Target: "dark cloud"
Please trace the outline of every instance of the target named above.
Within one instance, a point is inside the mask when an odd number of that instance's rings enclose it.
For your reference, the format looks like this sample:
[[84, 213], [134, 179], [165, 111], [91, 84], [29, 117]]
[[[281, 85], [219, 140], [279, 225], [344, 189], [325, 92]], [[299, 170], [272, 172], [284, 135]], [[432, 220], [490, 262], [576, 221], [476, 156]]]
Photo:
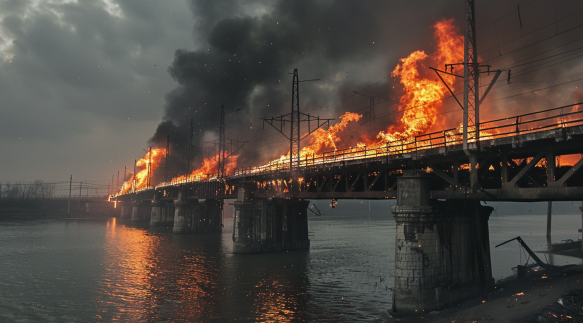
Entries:
[[[345, 111], [367, 112], [368, 100], [351, 92], [355, 90], [376, 98], [378, 123], [383, 127], [396, 121], [396, 100], [387, 100], [399, 92], [398, 80], [387, 77], [400, 59], [417, 50], [434, 51], [431, 25], [442, 18], [453, 18], [463, 31], [463, 2], [450, 0], [422, 1], [276, 0], [195, 0], [184, 2], [132, 1], [128, 0], [61, 2], [0, 0], [0, 99], [2, 103], [0, 122], [0, 144], [13, 153], [0, 155], [1, 179], [33, 179], [49, 173], [62, 180], [72, 172], [103, 178], [139, 157], [147, 144], [165, 146], [167, 135], [171, 136], [177, 169], [183, 164], [190, 118], [195, 120], [195, 146], [200, 147], [204, 141], [217, 136], [220, 105], [225, 104], [228, 138], [251, 141], [242, 152], [240, 163], [246, 165], [287, 152], [286, 140], [272, 128], [262, 129], [260, 118], [286, 113], [290, 110], [291, 72], [298, 67], [301, 79], [322, 79], [318, 82], [300, 83], [301, 111], [334, 119]], [[581, 5], [573, 2], [558, 5], [547, 1], [478, 1], [478, 33], [481, 58], [496, 68], [507, 66], [548, 50], [548, 55], [583, 46], [577, 42], [579, 29], [563, 32], [579, 25]], [[483, 110], [499, 114], [571, 103], [574, 86], [505, 99], [509, 95], [526, 92], [577, 72], [580, 65], [575, 52], [573, 60], [517, 77], [508, 86], [501, 81], [490, 94]], [[343, 134], [346, 144], [368, 134], [366, 120]], [[521, 6], [523, 29], [518, 24], [517, 5]], [[455, 102], [445, 100], [447, 110], [457, 109]], [[461, 115], [447, 114], [448, 119], [454, 124]], [[513, 69], [513, 75], [527, 71], [526, 66]], [[536, 44], [520, 51], [522, 45]], [[37, 159], [41, 151], [44, 163]]]
[[75, 178], [107, 178], [106, 174], [121, 168], [140, 153], [146, 140], [160, 118], [164, 94], [171, 90], [171, 79], [166, 70], [175, 49], [191, 42], [192, 18], [185, 3], [165, 4], [155, 2], [139, 3], [131, 1], [118, 3], [117, 11], [109, 12], [106, 5], [99, 1], [60, 2], [30, 1], [0, 1], [0, 84], [1, 88], [0, 145], [12, 152], [1, 156], [0, 180], [64, 179], [74, 172]]
[[[368, 60], [382, 54], [388, 47], [380, 45], [386, 42], [385, 21], [373, 19], [375, 10], [388, 10], [391, 6], [381, 1], [366, 4], [350, 1], [280, 1], [275, 3], [269, 12], [258, 16], [236, 15], [219, 19], [222, 5], [232, 3], [217, 1], [194, 1], [194, 12], [208, 18], [207, 22], [217, 21], [208, 31], [206, 38], [208, 45], [194, 51], [178, 50], [168, 72], [181, 86], [167, 96], [164, 126], [170, 121], [180, 128], [188, 127], [190, 117], [195, 118], [198, 132], [217, 131], [219, 108], [224, 103], [228, 110], [244, 109], [244, 114], [238, 118], [239, 123], [252, 123], [259, 118], [287, 112], [289, 104], [290, 77], [288, 73], [299, 66], [301, 78], [320, 78], [325, 83], [343, 83], [334, 80], [336, 74], [353, 64], [359, 65], [362, 60]], [[326, 87], [302, 86], [302, 108], [323, 105], [327, 99], [338, 94]], [[158, 138], [164, 138], [165, 127], [160, 127], [152, 139], [152, 143]], [[258, 156], [253, 149], [245, 149], [248, 155]]]

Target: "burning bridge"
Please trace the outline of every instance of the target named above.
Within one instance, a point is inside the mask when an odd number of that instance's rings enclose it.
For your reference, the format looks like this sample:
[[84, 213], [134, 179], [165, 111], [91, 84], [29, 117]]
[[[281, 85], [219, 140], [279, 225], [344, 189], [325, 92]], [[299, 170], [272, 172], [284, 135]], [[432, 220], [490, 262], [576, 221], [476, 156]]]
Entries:
[[235, 254], [304, 249], [309, 249], [307, 216], [309, 199], [330, 199], [334, 205], [336, 199], [397, 199], [397, 204], [391, 210], [396, 219], [396, 266], [393, 305], [395, 310], [406, 311], [438, 309], [466, 298], [486, 293], [493, 286], [489, 246], [488, 219], [492, 208], [480, 205], [480, 201], [534, 201], [583, 200], [583, 172], [579, 172], [583, 164], [583, 115], [577, 104], [480, 123], [479, 141], [470, 127], [464, 144], [463, 132], [455, 129], [421, 135], [409, 140], [390, 142], [381, 147], [362, 147], [340, 150], [298, 160], [294, 169], [289, 162], [237, 169], [233, 175], [205, 181], [184, 180], [161, 185], [116, 197], [121, 203], [121, 217], [139, 221], [149, 221], [151, 225], [172, 225], [175, 233], [221, 231], [222, 206], [225, 199], [234, 199], [233, 236]]

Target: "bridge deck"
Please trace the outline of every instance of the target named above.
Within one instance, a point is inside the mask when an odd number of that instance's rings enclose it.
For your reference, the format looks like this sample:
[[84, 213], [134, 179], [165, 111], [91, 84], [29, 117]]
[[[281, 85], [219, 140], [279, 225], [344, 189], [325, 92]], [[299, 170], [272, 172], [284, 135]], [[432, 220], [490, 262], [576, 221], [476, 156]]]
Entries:
[[[467, 199], [520, 201], [531, 200], [583, 200], [583, 177], [577, 173], [583, 165], [582, 159], [568, 166], [555, 165], [555, 157], [583, 153], [583, 112], [578, 111], [578, 105], [571, 105], [482, 123], [480, 129], [479, 151], [475, 140], [470, 139], [469, 150], [477, 155], [479, 170], [478, 178], [479, 186], [471, 188], [469, 156], [463, 151], [461, 132], [453, 129], [418, 136], [412, 139], [393, 142], [380, 147], [359, 147], [325, 153], [320, 156], [307, 156], [301, 160], [296, 182], [290, 179], [289, 161], [274, 163], [258, 167], [237, 168], [234, 175], [218, 180], [197, 181], [193, 178], [179, 182], [163, 183], [155, 187], [118, 197], [118, 199], [150, 199], [154, 190], [164, 193], [164, 198], [170, 199], [175, 198], [177, 190], [188, 189], [192, 198], [236, 198], [237, 188], [244, 187], [251, 189], [255, 197], [292, 197], [312, 199], [384, 199], [396, 197], [396, 180], [404, 170], [417, 169], [434, 174], [436, 179], [431, 196], [435, 199]], [[470, 138], [475, 137], [475, 133], [469, 133]]]

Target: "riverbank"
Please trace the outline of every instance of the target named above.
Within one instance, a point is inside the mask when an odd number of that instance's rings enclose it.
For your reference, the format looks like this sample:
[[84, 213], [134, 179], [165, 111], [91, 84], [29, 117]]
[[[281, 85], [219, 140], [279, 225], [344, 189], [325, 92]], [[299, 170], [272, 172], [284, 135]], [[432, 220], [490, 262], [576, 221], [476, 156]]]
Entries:
[[[437, 312], [433, 312], [417, 317], [399, 317], [398, 314], [393, 314], [391, 320], [396, 322], [411, 323], [424, 323], [433, 322], [437, 323], [466, 322], [547, 322], [538, 318], [549, 315], [556, 315], [556, 305], [553, 313], [553, 304], [566, 295], [583, 291], [583, 265], [578, 265], [566, 266], [560, 271], [554, 274], [541, 271], [533, 273], [525, 280], [510, 279], [496, 284], [496, 291], [490, 294], [487, 300], [478, 299], [466, 302], [457, 307]], [[571, 319], [563, 320], [565, 322], [581, 322], [571, 315]]]
[[115, 216], [115, 213], [111, 212], [107, 212], [103, 213], [99, 212], [93, 213], [88, 213], [84, 212], [82, 213], [27, 213], [5, 214], [0, 214], [0, 221], [19, 221], [36, 220], [59, 219], [75, 219], [79, 218], [84, 219], [105, 219], [110, 218]]

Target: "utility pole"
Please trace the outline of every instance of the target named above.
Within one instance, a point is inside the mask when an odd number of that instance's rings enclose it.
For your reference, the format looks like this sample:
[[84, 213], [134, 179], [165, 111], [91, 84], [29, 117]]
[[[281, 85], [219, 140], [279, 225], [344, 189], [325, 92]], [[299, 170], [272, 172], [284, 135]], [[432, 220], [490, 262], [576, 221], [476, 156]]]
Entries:
[[219, 179], [224, 177], [225, 169], [225, 120], [224, 105], [221, 105], [220, 116], [219, 142], [218, 163], [218, 177]]
[[82, 192], [82, 180], [80, 183], [79, 192], [78, 207], [79, 209], [80, 207], [81, 198]]
[[190, 128], [189, 133], [188, 150], [187, 163], [187, 182], [190, 175], [191, 157], [192, 146], [193, 132], [193, 118], [191, 118]]
[[167, 138], [166, 153], [165, 162], [165, 166], [164, 181], [168, 181], [169, 180], [168, 175], [169, 164], [170, 146], [170, 138], [168, 134]]
[[70, 180], [69, 196], [68, 203], [68, 212], [66, 213], [70, 214], [71, 197], [72, 183], [72, 175], [71, 173]]
[[[293, 70], [292, 95], [291, 113], [277, 117], [273, 117], [269, 119], [265, 118], [261, 118], [263, 121], [263, 125], [266, 122], [286, 137], [290, 142], [290, 160], [289, 162], [290, 176], [293, 177], [294, 170], [298, 169], [300, 165], [300, 141], [305, 138], [314, 131], [325, 125], [329, 125], [329, 121], [334, 120], [335, 119], [323, 119], [299, 112], [299, 83], [302, 82], [316, 81], [320, 79], [305, 80], [299, 81], [297, 68]], [[308, 122], [308, 133], [302, 138], [300, 138], [300, 122]], [[285, 122], [290, 122], [291, 124], [289, 137], [284, 133], [283, 128]], [[310, 123], [313, 121], [317, 121], [317, 126], [311, 131]], [[280, 127], [274, 125], [275, 122], [279, 123]]]
[[107, 195], [111, 195], [113, 193], [114, 187], [114, 175], [112, 175], [111, 188], [111, 192]]
[[479, 150], [479, 68], [475, 20], [475, 0], [466, 0], [465, 14], [466, 22], [465, 26], [464, 49], [464, 94], [463, 103], [464, 107], [463, 128], [463, 150], [469, 155], [468, 140], [468, 128], [474, 125], [476, 147], [478, 152]]
[[136, 169], [137, 161], [135, 158], [134, 167], [133, 178], [132, 189], [132, 193], [135, 193], [136, 183]]
[[147, 171], [147, 177], [148, 175], [147, 184], [147, 188], [149, 188], [151, 183], [151, 165], [152, 161], [151, 150], [151, 145], [149, 148], [148, 154], [149, 152], [149, 157]]
[[[298, 169], [300, 162], [300, 122], [299, 99], [299, 78], [297, 69], [294, 69], [293, 75], [292, 88], [291, 116], [290, 139], [290, 175], [293, 169]], [[296, 155], [296, 162], [294, 162], [293, 156]]]
[[369, 130], [376, 129], [376, 118], [375, 107], [374, 96], [369, 97], [360, 93], [356, 91], [351, 91], [354, 93], [361, 95], [361, 96], [369, 98], [369, 114], [368, 112], [369, 118]]

